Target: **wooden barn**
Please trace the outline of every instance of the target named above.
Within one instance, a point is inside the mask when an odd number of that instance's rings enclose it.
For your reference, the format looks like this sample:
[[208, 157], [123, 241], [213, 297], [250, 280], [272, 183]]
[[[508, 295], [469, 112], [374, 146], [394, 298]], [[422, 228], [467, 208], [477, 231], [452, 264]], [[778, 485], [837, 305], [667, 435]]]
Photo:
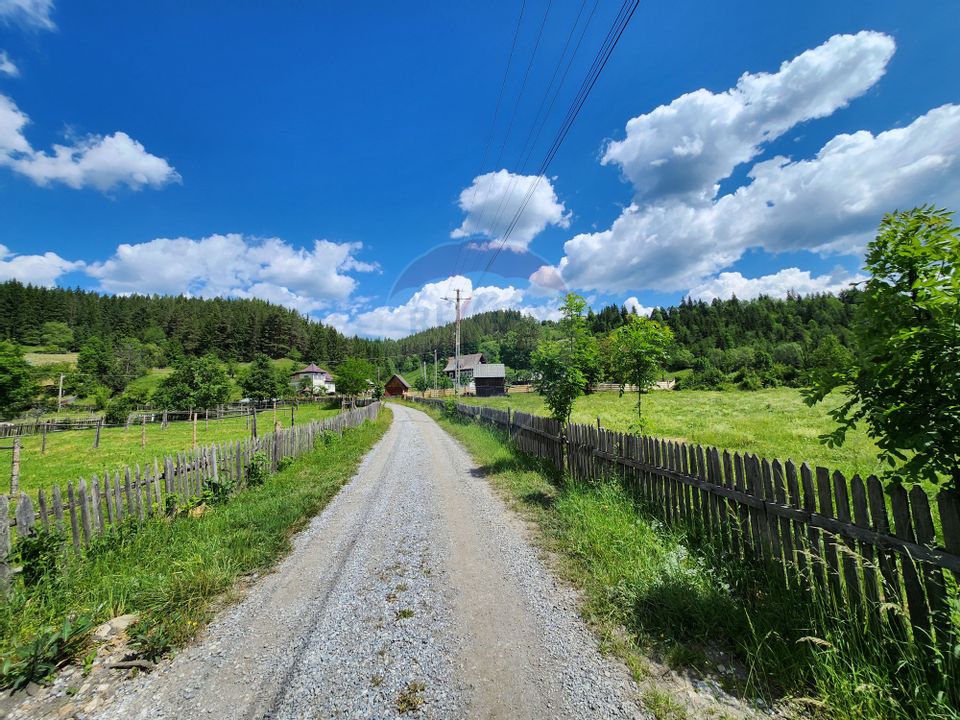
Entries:
[[406, 391], [410, 390], [410, 385], [398, 374], [394, 374], [386, 381], [384, 393], [386, 397], [402, 397]]
[[506, 395], [505, 374], [505, 365], [500, 363], [482, 363], [475, 366], [473, 373], [473, 380], [476, 396], [480, 397]]

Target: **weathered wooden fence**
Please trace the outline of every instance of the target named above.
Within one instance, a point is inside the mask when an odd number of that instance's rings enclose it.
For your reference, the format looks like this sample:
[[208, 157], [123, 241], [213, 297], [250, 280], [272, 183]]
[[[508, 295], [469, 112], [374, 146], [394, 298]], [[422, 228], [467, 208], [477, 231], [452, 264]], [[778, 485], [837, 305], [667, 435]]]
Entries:
[[244, 487], [255, 452], [265, 453], [271, 470], [275, 470], [283, 457], [296, 457], [313, 449], [317, 436], [324, 432], [338, 432], [377, 418], [380, 402], [346, 411], [335, 416], [245, 440], [218, 444], [154, 460], [152, 466], [127, 467], [115, 472], [67, 483], [65, 490], [58, 486], [37, 492], [36, 504], [26, 492], [13, 499], [15, 506], [11, 518], [11, 497], [0, 494], [0, 582], [10, 573], [6, 561], [15, 535], [29, 534], [38, 523], [48, 528], [54, 526], [66, 532], [75, 549], [88, 546], [97, 536], [124, 521], [140, 522], [164, 511], [166, 500], [175, 495], [181, 500], [202, 495], [205, 488], [222, 483], [237, 489]]
[[132, 425], [159, 423], [165, 425], [172, 422], [191, 422], [195, 414], [199, 420], [220, 420], [250, 416], [255, 410], [259, 413], [273, 409], [279, 410], [304, 405], [323, 403], [338, 403], [347, 400], [360, 408], [373, 402], [370, 398], [352, 399], [337, 395], [292, 400], [247, 402], [222, 404], [208, 409], [162, 410], [143, 406], [129, 413], [126, 422], [118, 424], [107, 424], [102, 415], [83, 417], [43, 419], [37, 418], [0, 423], [0, 438], [43, 434], [77, 430], [85, 430], [110, 427], [128, 427]]
[[[764, 562], [784, 586], [829, 602], [882, 636], [901, 641], [920, 640], [950, 655], [960, 631], [949, 605], [960, 587], [960, 495], [944, 489], [932, 501], [922, 488], [885, 487], [875, 476], [849, 478], [825, 468], [776, 460], [646, 436], [621, 433], [592, 426], [570, 424], [564, 429], [555, 421], [493, 408], [456, 404], [457, 413], [496, 425], [510, 433], [524, 452], [547, 459], [579, 481], [614, 476], [629, 484], [646, 506], [668, 525], [681, 525], [696, 536], [713, 541], [728, 562]], [[444, 401], [416, 398], [417, 402], [443, 407]]]

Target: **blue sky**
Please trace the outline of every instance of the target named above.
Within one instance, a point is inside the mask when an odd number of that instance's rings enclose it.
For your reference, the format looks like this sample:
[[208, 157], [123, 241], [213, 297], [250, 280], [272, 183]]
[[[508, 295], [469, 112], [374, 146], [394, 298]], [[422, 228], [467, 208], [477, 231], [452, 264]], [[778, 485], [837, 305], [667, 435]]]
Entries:
[[[520, 3], [351, 4], [223, 2], [126, 3], [0, 0], [0, 278], [126, 292], [253, 296], [286, 304], [352, 333], [397, 336], [451, 319], [452, 307], [442, 299], [458, 286], [473, 296], [470, 312], [513, 306], [550, 318], [560, 289], [576, 289], [598, 306], [612, 301], [647, 308], [683, 298], [837, 290], [859, 277], [863, 247], [886, 210], [928, 202], [960, 208], [959, 12], [954, 2], [809, 2], [801, 12], [785, 3], [642, 2], [548, 172], [539, 182], [534, 174], [621, 4], [603, 0], [527, 0], [492, 136], [491, 127], [520, 12]], [[583, 38], [537, 144], [526, 143], [568, 39], [563, 68], [582, 31]], [[503, 231], [528, 190], [531, 198], [509, 237]]]

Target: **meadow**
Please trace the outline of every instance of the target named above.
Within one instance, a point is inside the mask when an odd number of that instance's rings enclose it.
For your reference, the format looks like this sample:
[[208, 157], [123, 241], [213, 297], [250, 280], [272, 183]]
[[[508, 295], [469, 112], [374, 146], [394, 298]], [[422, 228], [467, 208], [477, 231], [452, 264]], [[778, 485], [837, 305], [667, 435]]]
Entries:
[[[643, 433], [665, 438], [714, 446], [732, 451], [750, 452], [769, 459], [789, 459], [842, 471], [848, 476], [878, 474], [886, 467], [877, 460], [877, 447], [862, 429], [851, 432], [842, 448], [829, 448], [817, 439], [835, 427], [828, 411], [841, 401], [838, 394], [811, 408], [804, 403], [798, 390], [789, 387], [754, 391], [654, 391], [643, 396]], [[574, 405], [572, 419], [575, 423], [596, 424], [598, 417], [603, 427], [624, 432], [638, 432], [636, 393], [621, 396], [616, 392], [601, 392], [580, 397]], [[544, 415], [550, 414], [541, 397], [534, 392], [491, 398], [463, 398], [463, 402]]]
[[[170, 422], [165, 430], [159, 423], [146, 424], [146, 446], [141, 448], [141, 426], [102, 428], [99, 448], [93, 448], [95, 430], [68, 431], [47, 434], [46, 451], [41, 454], [42, 437], [38, 435], [22, 437], [20, 490], [32, 494], [37, 490], [95, 474], [100, 476], [107, 471], [114, 472], [126, 466], [153, 464], [153, 458], [190, 450], [193, 442], [193, 427], [191, 422]], [[247, 437], [250, 433], [245, 416], [205, 421], [201, 415], [197, 423], [197, 444], [203, 446]], [[339, 409], [327, 407], [326, 403], [303, 403], [295, 413], [296, 423], [304, 423], [338, 414]], [[11, 467], [11, 450], [2, 450], [0, 454], [2, 468], [0, 492], [8, 492]], [[268, 409], [257, 414], [258, 430], [261, 434], [271, 432], [274, 426], [274, 410]], [[284, 428], [291, 425], [291, 413], [288, 407], [276, 410], [276, 419]], [[2, 445], [10, 445], [6, 439]]]

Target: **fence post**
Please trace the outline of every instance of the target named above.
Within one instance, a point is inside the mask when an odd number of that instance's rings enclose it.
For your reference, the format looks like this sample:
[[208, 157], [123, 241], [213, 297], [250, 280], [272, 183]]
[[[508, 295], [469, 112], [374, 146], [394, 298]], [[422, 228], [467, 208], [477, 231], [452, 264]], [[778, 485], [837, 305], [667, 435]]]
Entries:
[[97, 422], [95, 433], [94, 444], [93, 446], [95, 450], [99, 447], [101, 428], [103, 419], [99, 418]]
[[20, 462], [20, 454], [21, 442], [19, 437], [15, 437], [13, 441], [13, 448], [11, 480], [11, 489], [10, 491], [11, 497], [16, 497], [19, 490]]
[[253, 439], [257, 439], [258, 435], [257, 430], [257, 414], [256, 409], [257, 408], [253, 407], [253, 411], [251, 415], [252, 425], [252, 435]]
[[197, 447], [197, 414], [195, 411], [193, 414], [193, 447]]
[[47, 437], [47, 432], [49, 421], [45, 421], [43, 425], [42, 436], [41, 450], [41, 454], [45, 454], [46, 443]]
[[10, 571], [7, 559], [10, 553], [11, 545], [9, 515], [9, 501], [7, 495], [0, 495], [0, 525], [0, 591], [6, 590], [8, 582]]

